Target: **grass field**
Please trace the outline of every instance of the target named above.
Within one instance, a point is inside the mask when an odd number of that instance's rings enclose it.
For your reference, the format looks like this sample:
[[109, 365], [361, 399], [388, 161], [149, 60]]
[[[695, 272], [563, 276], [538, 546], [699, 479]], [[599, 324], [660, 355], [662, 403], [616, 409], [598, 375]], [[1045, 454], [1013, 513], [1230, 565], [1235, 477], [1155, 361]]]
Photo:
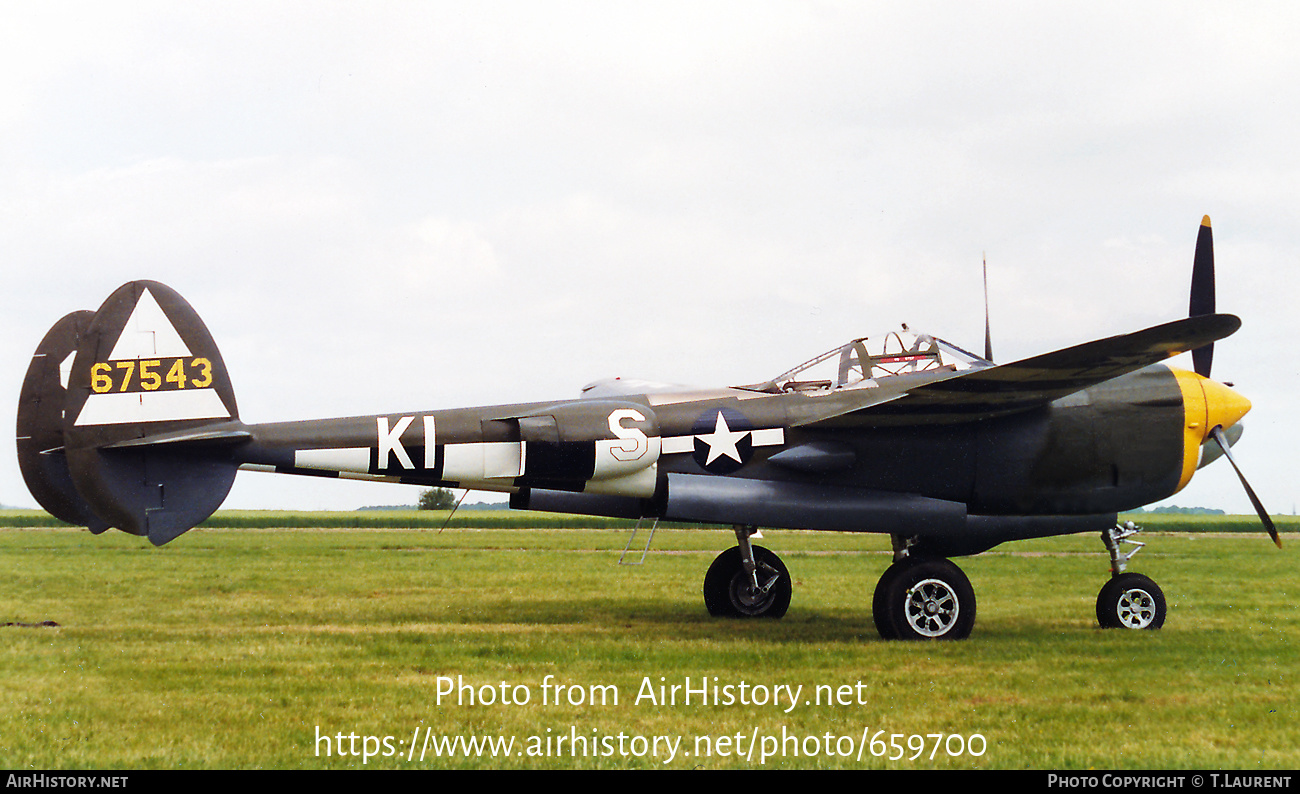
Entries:
[[[0, 766], [7, 768], [372, 768], [707, 767], [1286, 769], [1300, 768], [1300, 616], [1294, 542], [1279, 552], [1263, 535], [1224, 535], [1209, 525], [1197, 533], [1153, 532], [1132, 565], [1164, 586], [1170, 617], [1159, 633], [1096, 629], [1092, 606], [1108, 567], [1100, 541], [1090, 535], [1023, 542], [960, 561], [981, 600], [974, 635], [959, 643], [888, 643], [878, 640], [870, 619], [870, 593], [889, 560], [885, 537], [768, 531], [762, 544], [780, 552], [796, 581], [790, 613], [780, 622], [709, 619], [699, 597], [703, 574], [714, 554], [735, 542], [727, 530], [660, 530], [645, 566], [617, 566], [627, 529], [198, 529], [161, 549], [120, 533], [38, 528], [0, 530], [0, 622], [59, 625], [0, 627]], [[701, 684], [745, 703], [663, 702], [657, 688]], [[513, 740], [509, 749], [466, 756], [462, 744], [435, 757], [438, 736]], [[1145, 517], [1152, 528], [1180, 526], [1166, 518]]]

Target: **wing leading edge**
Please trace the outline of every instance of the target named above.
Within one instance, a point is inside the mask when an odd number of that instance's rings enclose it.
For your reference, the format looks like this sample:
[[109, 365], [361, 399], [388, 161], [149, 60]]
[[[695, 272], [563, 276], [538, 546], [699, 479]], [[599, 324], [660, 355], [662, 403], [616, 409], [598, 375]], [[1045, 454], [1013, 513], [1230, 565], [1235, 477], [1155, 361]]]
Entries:
[[1230, 336], [1240, 327], [1241, 321], [1234, 315], [1216, 314], [1192, 317], [1127, 334], [1102, 339], [1002, 365], [962, 373], [913, 387], [901, 395], [882, 401], [874, 395], [863, 394], [864, 402], [856, 406], [838, 405], [833, 411], [798, 423], [805, 427], [822, 425], [855, 426], [952, 423], [977, 420], [1027, 410]]

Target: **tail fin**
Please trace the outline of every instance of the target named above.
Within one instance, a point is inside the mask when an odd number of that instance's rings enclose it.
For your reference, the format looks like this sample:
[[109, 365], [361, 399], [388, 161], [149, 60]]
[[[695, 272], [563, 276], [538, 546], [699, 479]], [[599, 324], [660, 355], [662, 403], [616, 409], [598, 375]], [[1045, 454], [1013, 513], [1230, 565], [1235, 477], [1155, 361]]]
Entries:
[[22, 385], [17, 420], [17, 450], [20, 469], [28, 488], [40, 504], [55, 517], [70, 524], [86, 526], [98, 534], [109, 527], [79, 494], [73, 484], [66, 457], [63, 424], [68, 376], [77, 348], [95, 313], [84, 309], [67, 315], [54, 325], [37, 347]]
[[[41, 345], [50, 347], [39, 367], [35, 358], [23, 388], [22, 404], [42, 406], [21, 416], [19, 432], [36, 442], [20, 446], [20, 461], [34, 496], [60, 519], [72, 514], [93, 529], [111, 526], [149, 538], [156, 546], [167, 542], [206, 518], [222, 503], [238, 469], [228, 453], [228, 445], [248, 437], [241, 430], [232, 385], [218, 349], [198, 315], [179, 294], [158, 282], [138, 281], [121, 286], [85, 324], [87, 312], [70, 315], [85, 325], [52, 329]], [[76, 350], [59, 411], [48, 403], [59, 396], [51, 382], [51, 353], [62, 361], [70, 339], [75, 339]], [[69, 492], [58, 464], [41, 466], [42, 459], [57, 460], [60, 435], [65, 469], [74, 493]]]

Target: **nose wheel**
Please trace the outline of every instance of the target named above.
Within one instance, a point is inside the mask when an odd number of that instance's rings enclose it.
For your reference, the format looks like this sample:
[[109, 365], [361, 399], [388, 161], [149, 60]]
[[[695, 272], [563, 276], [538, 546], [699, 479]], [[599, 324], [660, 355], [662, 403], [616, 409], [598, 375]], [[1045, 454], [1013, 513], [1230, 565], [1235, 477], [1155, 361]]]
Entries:
[[1096, 608], [1097, 619], [1102, 628], [1159, 629], [1163, 625], [1166, 614], [1166, 603], [1163, 593], [1153, 580], [1138, 573], [1124, 573], [1109, 580], [1099, 593]]
[[[1131, 538], [1141, 530], [1132, 521], [1102, 532], [1102, 538], [1111, 558], [1112, 578], [1101, 588], [1096, 605], [1096, 614], [1100, 627], [1156, 630], [1163, 626], [1167, 609], [1164, 594], [1152, 579], [1143, 575], [1125, 571], [1128, 560], [1145, 545]], [[1131, 551], [1120, 551], [1120, 542], [1135, 546]]]

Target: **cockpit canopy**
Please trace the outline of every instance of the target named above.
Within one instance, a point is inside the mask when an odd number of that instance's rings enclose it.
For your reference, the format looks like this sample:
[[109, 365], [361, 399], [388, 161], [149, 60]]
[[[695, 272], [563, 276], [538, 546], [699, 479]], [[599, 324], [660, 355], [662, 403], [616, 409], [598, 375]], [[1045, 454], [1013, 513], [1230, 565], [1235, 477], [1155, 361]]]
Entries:
[[764, 383], [739, 387], [743, 389], [771, 393], [802, 392], [816, 394], [830, 393], [837, 390], [876, 387], [880, 379], [911, 373], [938, 371], [958, 371], [989, 366], [990, 362], [936, 337], [905, 330], [879, 336], [858, 338], [812, 359]]

